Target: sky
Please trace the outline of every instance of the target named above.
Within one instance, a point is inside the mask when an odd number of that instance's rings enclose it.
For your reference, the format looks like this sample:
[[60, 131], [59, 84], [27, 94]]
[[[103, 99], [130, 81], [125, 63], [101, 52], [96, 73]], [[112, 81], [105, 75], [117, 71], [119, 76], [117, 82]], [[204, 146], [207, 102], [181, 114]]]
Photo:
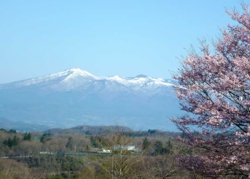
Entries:
[[[147, 75], [152, 77], [171, 78], [173, 74], [177, 72], [183, 58], [186, 57], [191, 45], [197, 50], [199, 47], [199, 39], [205, 38], [210, 42], [220, 37], [220, 29], [225, 29], [228, 23], [232, 24], [234, 23], [231, 19], [225, 12], [226, 9], [231, 10], [235, 7], [236, 9], [241, 10], [240, 1], [236, 0], [159, 0], [72, 0], [0, 0], [0, 83], [6, 83], [50, 74], [73, 68], [79, 68], [99, 76], [112, 76], [117, 75], [121, 77], [131, 77], [141, 74]], [[250, 0], [244, 0], [245, 3], [250, 4]]]

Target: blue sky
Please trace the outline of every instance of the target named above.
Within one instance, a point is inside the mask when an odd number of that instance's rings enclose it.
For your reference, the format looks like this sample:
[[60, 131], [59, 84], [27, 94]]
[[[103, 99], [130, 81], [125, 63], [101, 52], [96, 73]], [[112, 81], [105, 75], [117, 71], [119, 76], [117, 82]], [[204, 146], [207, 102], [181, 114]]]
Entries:
[[[40, 76], [73, 68], [80, 68], [89, 72], [95, 75], [108, 76], [118, 75], [122, 77], [129, 77], [143, 74], [154, 77], [171, 78], [172, 73], [177, 71], [177, 69], [180, 65], [180, 59], [187, 54], [187, 50], [192, 44], [196, 49], [199, 46], [198, 39], [207, 38], [209, 41], [220, 36], [220, 28], [225, 28], [228, 23], [232, 23], [231, 19], [225, 12], [225, 8], [231, 10], [235, 7], [240, 10], [240, 1], [236, 0], [198, 0], [104, 0], [93, 0], [89, 1], [81, 0], [35, 0], [0, 0], [0, 83], [5, 83]], [[250, 4], [250, 0], [245, 0], [246, 4]]]

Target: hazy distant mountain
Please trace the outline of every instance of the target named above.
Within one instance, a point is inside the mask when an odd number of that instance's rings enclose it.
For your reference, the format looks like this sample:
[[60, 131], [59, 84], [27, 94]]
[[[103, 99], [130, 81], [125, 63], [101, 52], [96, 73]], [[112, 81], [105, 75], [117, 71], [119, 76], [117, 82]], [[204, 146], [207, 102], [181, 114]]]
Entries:
[[48, 126], [45, 126], [33, 123], [29, 123], [20, 121], [14, 121], [4, 118], [0, 117], [0, 128], [7, 129], [5, 130], [15, 129], [20, 132], [32, 131], [36, 131], [47, 130], [48, 128]]
[[0, 116], [17, 121], [32, 123], [41, 125], [45, 125], [49, 127], [70, 127], [83, 124], [92, 125], [122, 125], [131, 127], [133, 129], [147, 129], [152, 128], [170, 130], [174, 130], [175, 128], [168, 118], [176, 115], [180, 112], [177, 99], [173, 90], [173, 86], [178, 84], [173, 80], [167, 80], [160, 78], [154, 78], [143, 75], [139, 75], [135, 77], [123, 78], [118, 76], [108, 77], [101, 77], [93, 75], [80, 69], [71, 69], [65, 71], [40, 77], [0, 85]]

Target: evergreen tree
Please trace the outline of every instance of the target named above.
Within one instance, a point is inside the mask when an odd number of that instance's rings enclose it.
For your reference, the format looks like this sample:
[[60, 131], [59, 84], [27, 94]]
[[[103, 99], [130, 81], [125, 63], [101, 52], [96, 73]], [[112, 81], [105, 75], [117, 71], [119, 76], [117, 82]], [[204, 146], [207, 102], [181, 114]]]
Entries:
[[167, 146], [166, 148], [168, 153], [171, 154], [173, 153], [173, 145], [171, 141], [169, 140], [168, 139]]
[[11, 129], [7, 132], [11, 133], [16, 134], [16, 130], [12, 129]]
[[162, 142], [158, 140], [157, 140], [154, 145], [154, 155], [157, 155], [162, 154], [163, 146]]
[[147, 150], [150, 145], [151, 144], [147, 138], [148, 137], [145, 137], [142, 144], [142, 150]]
[[3, 144], [9, 147], [10, 148], [14, 146], [17, 146], [19, 142], [19, 138], [15, 136], [14, 137], [13, 139], [9, 138], [7, 139], [9, 140], [5, 140], [4, 139]]
[[27, 140], [31, 141], [31, 134], [29, 133], [25, 133], [23, 137], [23, 140]]
[[69, 137], [67, 142], [66, 147], [67, 148], [71, 150], [73, 150], [73, 141], [72, 137]]

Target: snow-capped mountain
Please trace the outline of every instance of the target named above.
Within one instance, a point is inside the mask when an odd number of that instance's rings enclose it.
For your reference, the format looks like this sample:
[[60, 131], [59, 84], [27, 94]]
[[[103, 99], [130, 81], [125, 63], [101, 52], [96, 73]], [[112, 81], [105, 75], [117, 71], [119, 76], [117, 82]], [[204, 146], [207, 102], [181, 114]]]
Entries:
[[[179, 106], [173, 90], [173, 86], [178, 84], [173, 80], [167, 80], [160, 78], [154, 78], [143, 75], [139, 75], [135, 77], [123, 78], [116, 76], [108, 77], [100, 76], [96, 76], [86, 71], [76, 68], [57, 73], [6, 84], [0, 84], [0, 117], [4, 117], [19, 121], [35, 123], [35, 121], [39, 124], [46, 125], [50, 127], [68, 127], [84, 123], [93, 125], [98, 124], [105, 125], [118, 123], [124, 125], [134, 128], [161, 128], [162, 124], [160, 121], [170, 124], [168, 117], [177, 113]], [[169, 126], [165, 125], [166, 130]]]
[[63, 89], [61, 90], [74, 89], [85, 84], [87, 82], [94, 81], [92, 80], [97, 80], [100, 78], [93, 75], [86, 71], [84, 71], [80, 69], [70, 69], [62, 72], [52, 74], [40, 77], [34, 78], [29, 79], [11, 83], [7, 84], [4, 84], [0, 85], [0, 89], [17, 88], [25, 87], [30, 86], [44, 87], [53, 89], [53, 86], [58, 85], [58, 87], [63, 87]]
[[0, 89], [17, 88], [25, 87], [30, 86], [44, 87], [56, 91], [74, 90], [81, 87], [85, 87], [91, 83], [95, 83], [104, 82], [106, 83], [123, 85], [125, 87], [131, 88], [135, 90], [139, 90], [142, 88], [150, 88], [148, 89], [156, 88], [162, 86], [173, 86], [173, 80], [165, 80], [161, 78], [154, 78], [148, 77], [144, 75], [139, 75], [135, 77], [126, 78], [122, 78], [118, 76], [106, 77], [99, 77], [78, 68], [74, 68], [72, 69], [66, 70], [62, 72], [52, 74], [41, 77], [33, 78], [7, 84], [0, 85]]

